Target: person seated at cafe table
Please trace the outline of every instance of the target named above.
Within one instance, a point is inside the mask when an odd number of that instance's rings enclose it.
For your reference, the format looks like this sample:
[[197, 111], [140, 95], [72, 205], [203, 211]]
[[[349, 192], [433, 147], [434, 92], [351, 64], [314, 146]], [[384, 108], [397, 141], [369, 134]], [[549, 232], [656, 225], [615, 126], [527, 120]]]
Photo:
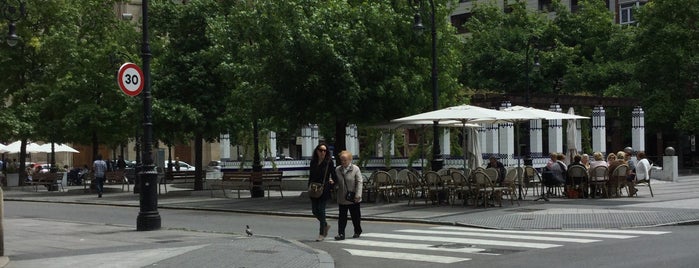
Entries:
[[493, 156], [492, 155], [489, 159], [489, 163], [487, 164], [486, 168], [492, 168], [497, 169], [498, 173], [497, 184], [501, 184], [504, 180], [506, 172], [506, 170], [503, 163], [497, 160], [497, 158]]

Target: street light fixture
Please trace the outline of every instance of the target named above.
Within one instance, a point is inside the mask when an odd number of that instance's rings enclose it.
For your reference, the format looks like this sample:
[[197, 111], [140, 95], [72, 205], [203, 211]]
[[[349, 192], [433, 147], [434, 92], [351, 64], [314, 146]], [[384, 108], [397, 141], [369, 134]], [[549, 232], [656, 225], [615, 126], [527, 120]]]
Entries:
[[155, 169], [152, 153], [153, 141], [152, 104], [150, 68], [151, 51], [149, 46], [148, 23], [148, 0], [142, 0], [142, 47], [143, 81], [144, 85], [143, 92], [143, 110], [144, 114], [143, 123], [143, 147], [142, 155], [143, 165], [140, 174], [139, 184], [140, 186], [140, 210], [137, 219], [137, 231], [144, 231], [157, 230], [161, 228], [161, 218], [157, 209], [157, 192], [158, 188], [157, 173]]
[[[432, 90], [433, 110], [439, 109], [438, 99], [439, 101], [438, 80], [437, 57], [436, 53], [437, 45], [437, 36], [435, 20], [435, 6], [433, 0], [429, 0], [430, 8], [430, 19], [431, 41], [431, 55], [432, 59], [431, 74]], [[442, 169], [444, 161], [441, 152], [439, 138], [439, 130], [438, 121], [433, 121], [433, 158], [431, 166], [434, 171]], [[414, 29], [422, 31], [424, 28], [421, 17], [420, 12], [422, 8], [422, 0], [409, 0], [411, 5], [415, 9], [414, 22]]]
[[14, 46], [19, 42], [19, 37], [15, 31], [16, 27], [15, 23], [20, 19], [26, 15], [26, 6], [24, 2], [20, 0], [1, 0], [0, 4], [0, 8], [2, 13], [2, 17], [9, 22], [8, 28], [9, 28], [7, 39], [6, 41], [9, 46]]

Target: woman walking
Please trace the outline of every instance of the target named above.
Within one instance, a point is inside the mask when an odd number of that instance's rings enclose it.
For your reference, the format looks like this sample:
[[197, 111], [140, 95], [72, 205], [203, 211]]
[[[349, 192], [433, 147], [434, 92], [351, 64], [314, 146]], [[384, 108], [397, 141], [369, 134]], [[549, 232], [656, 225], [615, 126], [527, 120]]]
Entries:
[[315, 241], [322, 241], [327, 235], [330, 228], [326, 220], [326, 207], [327, 201], [330, 197], [330, 190], [332, 189], [334, 182], [333, 178], [336, 178], [334, 164], [326, 145], [321, 143], [315, 148], [309, 168], [309, 186], [313, 183], [319, 183], [323, 185], [322, 194], [318, 197], [310, 197], [312, 206], [312, 213], [318, 220], [320, 225], [319, 230], [319, 236]]
[[362, 191], [362, 183], [363, 181], [360, 168], [352, 163], [352, 153], [346, 151], [342, 151], [339, 156], [340, 160], [340, 165], [335, 169], [338, 180], [338, 185], [337, 198], [339, 206], [338, 233], [334, 240], [345, 240], [345, 228], [347, 224], [347, 212], [349, 211], [354, 229], [354, 233], [353, 238], [359, 238], [362, 232], [360, 206]]

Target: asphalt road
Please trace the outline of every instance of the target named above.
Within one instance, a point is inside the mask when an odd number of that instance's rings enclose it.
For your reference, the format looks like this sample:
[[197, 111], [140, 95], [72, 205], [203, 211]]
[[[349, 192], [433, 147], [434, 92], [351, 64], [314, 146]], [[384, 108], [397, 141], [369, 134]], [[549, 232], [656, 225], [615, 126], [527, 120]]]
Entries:
[[[164, 209], [160, 211], [163, 228], [242, 234], [247, 224], [255, 233], [297, 240], [327, 252], [334, 258], [337, 267], [565, 267], [695, 267], [698, 259], [696, 242], [699, 237], [698, 226], [677, 226], [624, 230], [558, 230], [541, 233], [524, 230], [518, 231], [503, 231], [470, 229], [459, 227], [403, 223], [363, 222], [364, 233], [360, 239], [348, 239], [338, 243], [329, 238], [324, 242], [315, 242], [317, 223], [313, 217], [286, 217], [203, 211]], [[5, 201], [5, 218], [31, 217], [70, 221], [103, 223], [135, 226], [139, 208], [90, 205], [59, 204]], [[331, 237], [336, 233], [337, 223], [331, 219]], [[351, 222], [347, 229], [347, 234], [352, 235]]]

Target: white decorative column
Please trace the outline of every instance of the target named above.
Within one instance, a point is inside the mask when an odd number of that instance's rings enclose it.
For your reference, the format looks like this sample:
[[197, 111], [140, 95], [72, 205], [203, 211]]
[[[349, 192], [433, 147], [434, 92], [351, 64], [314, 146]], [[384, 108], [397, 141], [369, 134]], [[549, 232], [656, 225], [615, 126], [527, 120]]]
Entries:
[[269, 145], [270, 157], [275, 157], [278, 155], [277, 148], [277, 143], [276, 132], [272, 131], [269, 131]]
[[[562, 120], [549, 120], [549, 129], [548, 133], [549, 141], [549, 151], [554, 152], [563, 153], [562, 126]], [[557, 103], [555, 103], [550, 105], [550, 111], [558, 112], [562, 112], [561, 106]]]
[[632, 112], [632, 146], [634, 150], [638, 152], [641, 151], [645, 151], [645, 134], [644, 111], [640, 106], [636, 106]]
[[353, 152], [357, 158], [359, 157], [360, 153], [359, 139], [358, 128], [356, 124], [352, 124], [353, 132]]
[[483, 152], [488, 155], [494, 155], [499, 153], [499, 129], [498, 124], [485, 124], [486, 131], [485, 140], [486, 148]]
[[604, 155], [606, 155], [606, 133], [605, 112], [604, 108], [600, 105], [594, 107], [592, 114], [592, 148], [593, 152], [600, 152]]
[[[514, 127], [513, 123], [499, 123], [499, 147], [498, 156], [503, 164], [506, 166], [512, 165], [513, 161], [513, 157], [515, 152], [514, 141], [515, 138], [514, 133]], [[500, 111], [501, 110], [508, 108], [512, 106], [509, 100], [501, 103]]]
[[576, 137], [575, 144], [578, 151], [579, 152], [583, 152], [582, 141], [582, 134], [581, 127], [582, 123], [581, 120], [575, 120], [576, 124]]
[[357, 128], [355, 124], [349, 124], [346, 128], [346, 135], [345, 139], [346, 145], [347, 150], [351, 152], [355, 157], [359, 155], [358, 141], [357, 134]]
[[311, 159], [314, 148], [313, 142], [312, 139], [312, 126], [313, 125], [309, 124], [301, 128], [301, 137], [302, 141], [301, 158], [304, 159]]
[[451, 155], [450, 148], [451, 148], [450, 141], [450, 129], [448, 128], [442, 128], [442, 134], [440, 138], [440, 149], [445, 158]]
[[390, 157], [395, 155], [394, 136], [394, 135], [392, 131], [388, 131], [386, 132], [382, 132], [380, 141], [377, 142], [376, 147], [377, 157], [384, 157], [387, 153]]
[[544, 156], [543, 149], [543, 136], [542, 119], [537, 119], [535, 120], [530, 120], [529, 125], [530, 123], [530, 137], [529, 146], [530, 155], [532, 158], [536, 158]]
[[220, 138], [219, 136], [220, 142], [220, 160], [229, 160], [231, 159], [230, 154], [231, 156], [230, 141], [230, 135], [227, 133], [223, 134], [220, 134]]

